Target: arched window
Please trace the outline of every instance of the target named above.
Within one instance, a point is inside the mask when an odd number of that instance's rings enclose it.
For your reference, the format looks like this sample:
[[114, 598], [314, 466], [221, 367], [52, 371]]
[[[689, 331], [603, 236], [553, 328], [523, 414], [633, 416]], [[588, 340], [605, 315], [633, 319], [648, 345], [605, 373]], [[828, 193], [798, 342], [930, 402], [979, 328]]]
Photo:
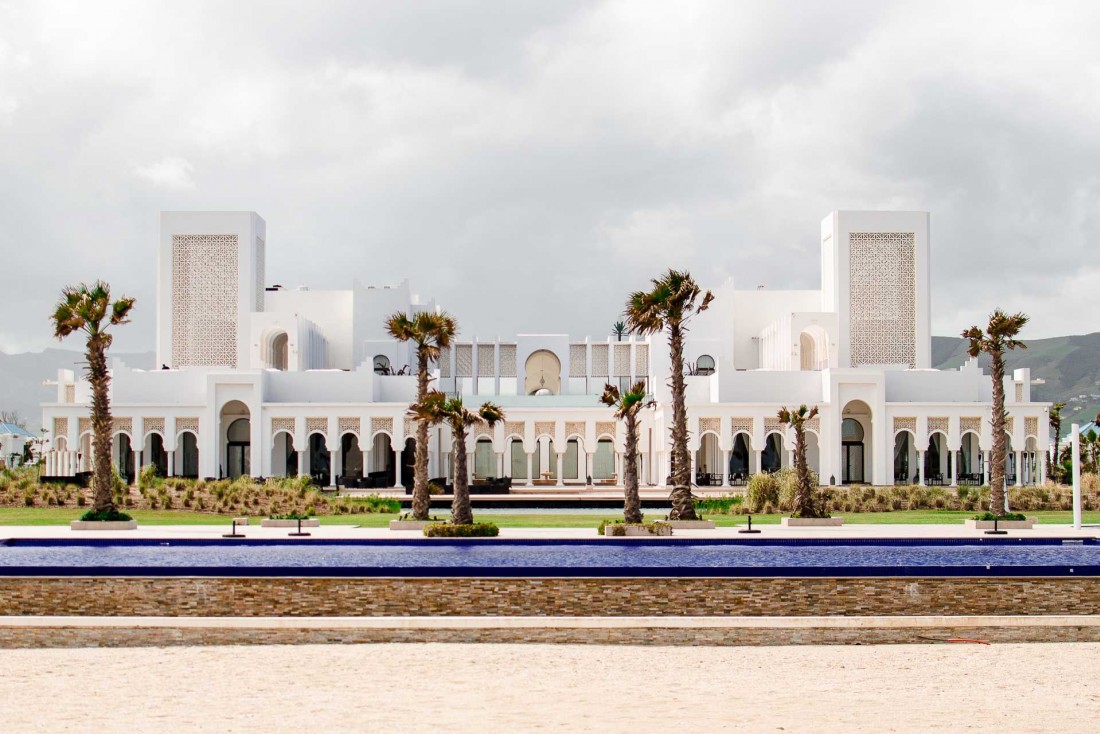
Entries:
[[373, 359], [373, 370], [375, 374], [382, 375], [390, 374], [390, 359], [384, 355], [376, 355]]
[[280, 332], [273, 337], [270, 343], [271, 354], [270, 355], [270, 365], [273, 369], [284, 371], [288, 370], [289, 360], [289, 350], [288, 335], [284, 332]]
[[851, 418], [843, 419], [842, 426], [842, 442], [862, 442], [864, 439], [864, 430], [859, 421]]
[[696, 363], [696, 374], [702, 376], [709, 376], [715, 374], [715, 362], [712, 356], [703, 354], [699, 357]]

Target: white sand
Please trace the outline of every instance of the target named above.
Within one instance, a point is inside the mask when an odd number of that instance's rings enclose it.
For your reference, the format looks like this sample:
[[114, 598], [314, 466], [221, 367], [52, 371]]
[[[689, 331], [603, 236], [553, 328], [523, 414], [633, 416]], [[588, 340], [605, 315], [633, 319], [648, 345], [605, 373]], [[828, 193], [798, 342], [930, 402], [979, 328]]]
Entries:
[[1100, 732], [1100, 644], [755, 647], [735, 648], [515, 645], [396, 645], [151, 648], [0, 651], [0, 732], [319, 731], [407, 732], [659, 731], [683, 734], [714, 731], [791, 732]]

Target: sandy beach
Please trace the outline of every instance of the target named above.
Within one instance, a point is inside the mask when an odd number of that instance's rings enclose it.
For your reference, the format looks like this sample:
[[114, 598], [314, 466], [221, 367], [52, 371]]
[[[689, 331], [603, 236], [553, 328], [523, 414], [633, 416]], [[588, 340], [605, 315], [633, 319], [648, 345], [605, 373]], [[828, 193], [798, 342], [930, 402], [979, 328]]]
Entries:
[[1095, 732], [1100, 714], [1100, 644], [1081, 644], [764, 647], [724, 648], [539, 645], [465, 645], [425, 644], [92, 649], [4, 650], [0, 686], [0, 732], [324, 731], [328, 732], [647, 731], [922, 732]]

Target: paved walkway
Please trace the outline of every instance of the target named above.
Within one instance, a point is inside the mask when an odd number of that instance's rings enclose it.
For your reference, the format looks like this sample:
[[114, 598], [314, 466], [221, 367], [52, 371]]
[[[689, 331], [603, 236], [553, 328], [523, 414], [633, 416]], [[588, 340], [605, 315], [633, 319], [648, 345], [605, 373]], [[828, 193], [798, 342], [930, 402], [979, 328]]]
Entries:
[[[808, 528], [786, 528], [776, 525], [757, 525], [761, 532], [756, 535], [741, 534], [733, 527], [704, 530], [674, 530], [674, 537], [708, 539], [712, 538], [761, 539], [773, 538], [890, 539], [920, 538], [987, 538], [984, 532], [968, 529], [960, 522], [949, 524], [857, 524], [838, 527]], [[193, 538], [218, 539], [230, 530], [228, 524], [212, 526], [196, 525], [146, 525], [130, 531], [74, 531], [66, 526], [0, 526], [0, 540], [8, 538], [64, 538], [68, 539], [151, 538]], [[414, 539], [423, 537], [419, 531], [392, 531], [386, 528], [363, 528], [352, 525], [324, 525], [307, 529], [312, 536], [297, 539], [306, 543], [313, 539]], [[600, 537], [594, 528], [501, 528], [500, 538], [529, 539], [577, 538], [605, 542], [616, 542], [620, 539]], [[1032, 530], [1010, 531], [1003, 538], [1100, 538], [1100, 525], [1087, 525], [1078, 530], [1069, 525], [1035, 525]], [[293, 528], [266, 528], [250, 525], [236, 529], [251, 539], [269, 539], [286, 538]]]

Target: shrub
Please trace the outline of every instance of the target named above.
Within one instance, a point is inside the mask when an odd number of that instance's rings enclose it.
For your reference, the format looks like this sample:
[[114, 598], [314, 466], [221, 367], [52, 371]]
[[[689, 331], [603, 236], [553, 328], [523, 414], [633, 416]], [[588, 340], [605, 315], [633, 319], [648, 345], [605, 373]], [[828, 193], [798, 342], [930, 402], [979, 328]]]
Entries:
[[312, 515], [294, 512], [287, 512], [289, 513], [275, 514], [270, 514], [267, 519], [278, 520], [306, 520], [311, 519]]
[[625, 536], [627, 527], [638, 528], [642, 528], [652, 535], [671, 535], [671, 525], [666, 522], [657, 521], [648, 523], [633, 523], [627, 524], [623, 519], [603, 520], [598, 528], [598, 534], [610, 537]]
[[445, 493], [444, 488], [438, 484], [433, 482], [429, 482], [428, 486], [428, 490], [430, 495], [441, 495]]
[[746, 505], [753, 512], [757, 513], [766, 511], [765, 507], [778, 505], [780, 488], [778, 480], [774, 474], [766, 473], [757, 473], [750, 477], [746, 491]]
[[385, 498], [375, 494], [371, 494], [364, 498], [359, 498], [352, 501], [356, 504], [356, 512], [397, 514], [401, 511], [401, 504], [399, 500], [392, 498]]
[[110, 522], [125, 521], [129, 521], [133, 518], [126, 513], [115, 510], [111, 511], [97, 511], [93, 509], [86, 512], [79, 518], [83, 521]]
[[975, 515], [972, 519], [979, 521], [991, 521], [995, 520], [1006, 521], [1022, 521], [1027, 519], [1025, 515], [1021, 513], [1008, 513], [1003, 516], [999, 516], [990, 512], [986, 512]]
[[740, 494], [730, 494], [720, 497], [712, 497], [702, 498], [695, 500], [695, 508], [698, 514], [739, 514], [739, 512], [744, 505], [744, 497]]
[[475, 523], [469, 524], [437, 523], [426, 525], [423, 530], [424, 537], [460, 538], [471, 537], [495, 537], [499, 535], [499, 528], [493, 523]]

